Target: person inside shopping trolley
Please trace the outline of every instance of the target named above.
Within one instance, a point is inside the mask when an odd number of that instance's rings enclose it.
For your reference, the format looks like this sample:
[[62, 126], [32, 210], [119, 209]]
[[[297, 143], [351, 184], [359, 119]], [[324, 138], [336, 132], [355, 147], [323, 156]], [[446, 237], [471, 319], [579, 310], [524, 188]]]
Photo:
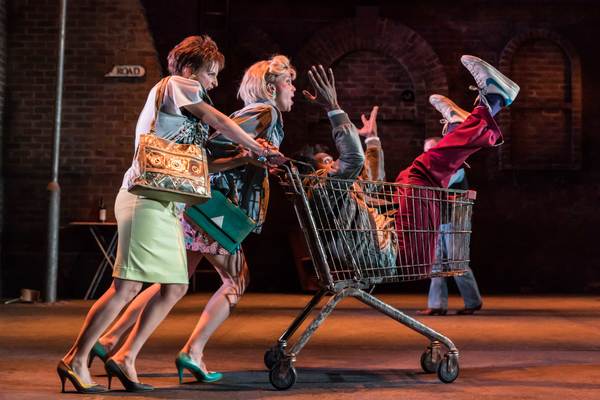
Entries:
[[[322, 234], [326, 243], [327, 260], [340, 265], [332, 269], [339, 271], [342, 265], [362, 270], [377, 270], [380, 275], [392, 275], [395, 268], [396, 253], [398, 246], [397, 236], [394, 228], [393, 207], [388, 207], [388, 213], [380, 207], [385, 200], [372, 195], [378, 192], [377, 182], [382, 182], [385, 178], [383, 153], [378, 135], [376, 120], [379, 106], [374, 106], [369, 116], [361, 115], [363, 126], [360, 130], [350, 121], [348, 116], [338, 105], [333, 73], [330, 68], [327, 74], [322, 66], [312, 67], [307, 74], [316, 91], [314, 95], [307, 91], [303, 91], [304, 96], [311, 102], [322, 105], [326, 110], [332, 126], [333, 139], [340, 157], [336, 160], [324, 150], [324, 146], [306, 146], [301, 152], [302, 158], [310, 162], [316, 171], [305, 178], [304, 185], [310, 187], [309, 195], [317, 211], [315, 217], [321, 220]], [[359, 136], [365, 137], [366, 149], [366, 156], [362, 146]]]
[[[333, 70], [314, 66], [307, 72], [315, 93], [302, 91], [309, 102], [320, 105], [325, 109], [332, 126], [332, 136], [339, 155], [337, 160], [322, 151], [306, 155], [316, 170], [305, 178], [305, 184], [309, 189], [308, 193], [321, 225], [326, 225], [322, 230], [329, 259], [366, 272], [376, 272], [382, 276], [392, 276], [398, 272], [397, 268], [418, 267], [429, 274], [434, 263], [436, 244], [440, 220], [440, 210], [437, 202], [413, 201], [419, 188], [447, 188], [451, 177], [463, 164], [470, 155], [483, 148], [488, 148], [503, 144], [502, 135], [494, 117], [501, 109], [512, 104], [520, 89], [518, 85], [488, 63], [474, 56], [463, 55], [460, 60], [474, 78], [477, 85], [469, 88], [478, 92], [475, 109], [460, 123], [454, 126], [435, 146], [418, 156], [409, 167], [400, 172], [395, 181], [397, 185], [393, 197], [380, 192], [380, 188], [375, 181], [383, 181], [383, 154], [377, 132], [376, 118], [378, 109], [374, 107], [368, 119], [362, 115], [363, 127], [358, 130], [338, 104]], [[358, 137], [365, 136], [367, 158]], [[453, 109], [446, 108], [448, 115], [444, 115], [448, 120]], [[407, 235], [406, 232], [420, 232], [420, 235]], [[393, 208], [388, 204], [393, 199]]]

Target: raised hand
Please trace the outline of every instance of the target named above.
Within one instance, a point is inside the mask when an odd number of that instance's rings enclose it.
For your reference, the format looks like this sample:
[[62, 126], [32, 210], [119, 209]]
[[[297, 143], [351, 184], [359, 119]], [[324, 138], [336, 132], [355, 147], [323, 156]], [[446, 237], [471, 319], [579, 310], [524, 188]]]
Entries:
[[364, 126], [358, 130], [359, 135], [366, 138], [373, 137], [378, 137], [377, 124], [376, 120], [378, 112], [379, 106], [374, 106], [372, 110], [368, 119], [366, 118], [364, 114], [361, 114], [361, 120]]
[[308, 73], [309, 79], [315, 91], [314, 95], [307, 90], [303, 90], [303, 94], [309, 102], [321, 105], [328, 111], [339, 109], [335, 84], [335, 79], [331, 68], [328, 69], [328, 75], [322, 65], [318, 65], [320, 67], [312, 66]]

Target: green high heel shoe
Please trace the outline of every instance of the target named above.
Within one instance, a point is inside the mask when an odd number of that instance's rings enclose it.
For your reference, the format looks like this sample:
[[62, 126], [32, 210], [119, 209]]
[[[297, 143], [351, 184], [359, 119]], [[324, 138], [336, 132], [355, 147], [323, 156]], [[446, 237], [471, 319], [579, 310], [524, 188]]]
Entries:
[[139, 382], [132, 381], [125, 373], [117, 363], [112, 359], [108, 359], [105, 364], [105, 368], [108, 378], [108, 388], [111, 389], [112, 377], [115, 376], [118, 378], [127, 392], [143, 392], [155, 390], [153, 386]]
[[87, 394], [101, 393], [108, 392], [107, 388], [101, 385], [93, 383], [94, 384], [87, 384], [83, 383], [78, 375], [73, 371], [71, 367], [61, 360], [57, 366], [57, 373], [61, 381], [62, 390], [61, 391], [63, 394], [65, 391], [65, 383], [67, 379], [71, 382], [77, 392]]
[[92, 363], [95, 357], [96, 357], [100, 358], [105, 364], [108, 358], [108, 350], [98, 341], [97, 341], [92, 348], [89, 355], [88, 360], [88, 368], [91, 368]]
[[218, 381], [223, 378], [223, 374], [218, 372], [204, 372], [191, 358], [188, 353], [180, 352], [177, 357], [175, 361], [176, 367], [178, 372], [179, 380], [180, 385], [183, 380], [183, 374], [185, 369], [189, 370], [199, 383], [200, 382], [209, 383]]

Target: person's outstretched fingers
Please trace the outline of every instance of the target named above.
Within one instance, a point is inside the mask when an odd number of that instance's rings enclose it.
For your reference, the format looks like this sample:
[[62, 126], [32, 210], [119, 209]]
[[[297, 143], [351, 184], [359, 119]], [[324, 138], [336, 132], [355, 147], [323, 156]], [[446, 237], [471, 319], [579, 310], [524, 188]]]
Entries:
[[323, 89], [327, 86], [324, 81], [321, 75], [318, 71], [316, 67], [313, 66], [315, 75], [316, 75], [316, 79], [319, 84], [322, 88]]

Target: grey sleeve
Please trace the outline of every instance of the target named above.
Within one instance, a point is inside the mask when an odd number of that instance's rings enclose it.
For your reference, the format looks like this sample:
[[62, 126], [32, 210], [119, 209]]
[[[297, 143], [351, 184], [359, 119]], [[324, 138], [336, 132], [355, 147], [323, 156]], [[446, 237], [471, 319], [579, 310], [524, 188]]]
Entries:
[[330, 121], [332, 126], [332, 136], [339, 154], [339, 165], [338, 169], [335, 173], [331, 173], [330, 176], [343, 179], [356, 179], [360, 174], [365, 161], [365, 156], [356, 127], [349, 119], [347, 113], [341, 113], [330, 117]]

